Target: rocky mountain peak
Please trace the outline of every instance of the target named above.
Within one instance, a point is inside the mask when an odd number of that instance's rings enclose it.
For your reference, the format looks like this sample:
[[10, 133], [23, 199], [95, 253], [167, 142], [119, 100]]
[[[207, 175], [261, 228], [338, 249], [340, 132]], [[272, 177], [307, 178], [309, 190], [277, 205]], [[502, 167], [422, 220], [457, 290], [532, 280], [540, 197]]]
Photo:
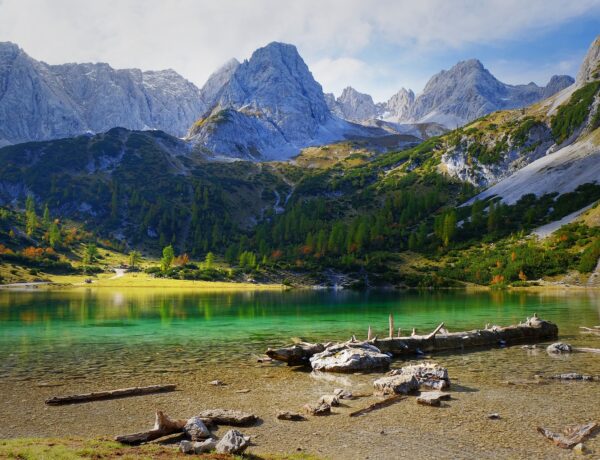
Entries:
[[588, 82], [600, 79], [600, 36], [598, 36], [591, 45], [586, 55], [578, 73], [576, 81], [578, 85], [584, 84]]
[[386, 102], [386, 112], [383, 118], [399, 121], [405, 120], [408, 116], [415, 100], [415, 95], [412, 90], [408, 90], [403, 87]]

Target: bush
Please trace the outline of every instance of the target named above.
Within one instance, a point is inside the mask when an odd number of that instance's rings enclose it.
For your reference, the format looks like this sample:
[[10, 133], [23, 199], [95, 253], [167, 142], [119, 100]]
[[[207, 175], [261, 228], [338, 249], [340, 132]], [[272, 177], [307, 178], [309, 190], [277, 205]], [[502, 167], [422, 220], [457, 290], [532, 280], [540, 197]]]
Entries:
[[580, 259], [579, 263], [578, 268], [581, 273], [588, 273], [592, 272], [596, 268], [598, 261], [600, 257], [600, 238], [596, 238], [594, 242], [584, 251]]

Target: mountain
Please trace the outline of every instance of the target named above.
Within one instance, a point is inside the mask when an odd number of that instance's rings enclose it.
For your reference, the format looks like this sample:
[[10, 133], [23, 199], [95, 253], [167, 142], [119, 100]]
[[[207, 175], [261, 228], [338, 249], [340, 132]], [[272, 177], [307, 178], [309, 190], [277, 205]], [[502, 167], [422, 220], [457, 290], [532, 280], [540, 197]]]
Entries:
[[533, 83], [525, 85], [508, 85], [497, 80], [478, 60], [473, 59], [460, 62], [447, 71], [442, 71], [430, 79], [410, 110], [408, 118], [413, 121], [436, 121], [450, 127], [461, 126], [475, 119], [497, 110], [517, 108], [524, 107], [544, 98], [572, 84], [574, 80], [568, 76], [561, 76], [553, 77], [547, 87], [540, 87]]
[[369, 136], [386, 134], [376, 128], [367, 128], [352, 124], [333, 115], [328, 107], [322, 88], [314, 79], [307, 66], [293, 45], [274, 42], [255, 51], [249, 59], [240, 64], [232, 61], [211, 76], [201, 91], [203, 100], [207, 101], [208, 108], [200, 119], [190, 129], [187, 139], [203, 151], [217, 158], [238, 158], [255, 160], [272, 159], [286, 159], [298, 153], [304, 147], [324, 144], [354, 136]]
[[509, 85], [498, 81], [476, 58], [458, 63], [449, 70], [444, 70], [432, 77], [426, 85], [422, 93], [416, 97], [412, 90], [407, 90], [403, 88], [385, 103], [374, 103], [371, 96], [358, 92], [350, 87], [346, 88], [338, 99], [331, 95], [327, 98], [330, 109], [344, 119], [356, 122], [371, 124], [370, 120], [381, 119], [389, 122], [402, 124], [435, 122], [451, 129], [465, 124], [489, 113], [500, 110], [525, 107], [541, 100], [545, 99], [574, 83], [573, 77], [563, 75], [553, 76], [547, 85], [541, 87], [532, 82], [525, 85]]
[[205, 106], [197, 87], [172, 70], [142, 72], [137, 69], [116, 70], [104, 63], [51, 65], [32, 59], [14, 43], [4, 42], [0, 44], [0, 145], [73, 136], [89, 132], [104, 132], [117, 125], [132, 129], [160, 129], [177, 136], [183, 136], [190, 126], [204, 110]]

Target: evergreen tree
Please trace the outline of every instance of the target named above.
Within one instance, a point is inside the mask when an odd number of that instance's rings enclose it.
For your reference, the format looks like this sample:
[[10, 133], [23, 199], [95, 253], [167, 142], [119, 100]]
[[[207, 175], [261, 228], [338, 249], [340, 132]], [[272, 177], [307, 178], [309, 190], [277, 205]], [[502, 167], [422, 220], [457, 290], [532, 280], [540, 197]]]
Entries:
[[129, 253], [129, 265], [133, 268], [134, 268], [141, 262], [142, 258], [141, 253], [138, 251], [134, 250]]
[[98, 250], [96, 244], [92, 243], [88, 243], [90, 244], [87, 244], [84, 250], [83, 262], [87, 265], [93, 264], [96, 260], [98, 256]]
[[204, 266], [205, 269], [212, 269], [214, 265], [215, 257], [213, 253], [212, 252], [208, 252], [205, 257]]
[[43, 222], [44, 226], [48, 227], [50, 224], [50, 214], [48, 204], [46, 203], [44, 208], [43, 217]]
[[49, 228], [48, 235], [48, 239], [49, 243], [52, 248], [56, 248], [61, 242], [61, 235], [60, 230], [57, 223], [53, 222], [50, 226]]

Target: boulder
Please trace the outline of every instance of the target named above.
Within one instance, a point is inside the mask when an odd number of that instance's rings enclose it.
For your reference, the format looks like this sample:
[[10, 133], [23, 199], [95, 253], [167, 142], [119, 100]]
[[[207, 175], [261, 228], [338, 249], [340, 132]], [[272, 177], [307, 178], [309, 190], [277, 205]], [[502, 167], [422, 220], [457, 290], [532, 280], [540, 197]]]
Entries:
[[204, 423], [201, 417], [196, 416], [189, 419], [186, 424], [184, 428], [184, 432], [189, 436], [192, 441], [197, 441], [205, 439], [210, 437], [211, 435], [210, 431]]
[[232, 429], [227, 432], [223, 437], [216, 445], [216, 450], [218, 453], [231, 454], [239, 454], [243, 452], [249, 445], [250, 437], [244, 436], [241, 432]]
[[450, 381], [447, 369], [442, 367], [435, 363], [426, 363], [428, 362], [406, 366], [402, 368], [391, 371], [389, 375], [414, 375], [420, 386], [422, 386], [437, 390], [441, 390], [450, 387]]
[[307, 419], [302, 415], [297, 413], [295, 413], [286, 411], [282, 411], [277, 414], [276, 418], [279, 420], [298, 421], [303, 421]]
[[447, 400], [451, 397], [449, 393], [445, 393], [438, 391], [430, 391], [428, 392], [424, 392], [419, 395], [416, 400], [418, 404], [433, 406], [440, 406], [442, 400]]
[[340, 402], [338, 396], [334, 395], [325, 395], [320, 398], [318, 402], [319, 404], [324, 403], [325, 403], [333, 407], [339, 406]]
[[331, 412], [331, 406], [326, 403], [321, 403], [317, 405], [306, 404], [303, 408], [306, 413], [310, 415], [317, 416], [329, 415]]
[[219, 424], [237, 426], [243, 426], [255, 423], [259, 419], [256, 415], [235, 410], [219, 409], [211, 409], [209, 410], [205, 410], [198, 414], [198, 417], [205, 419], [210, 419], [213, 423]]
[[386, 376], [378, 379], [373, 382], [376, 391], [380, 394], [386, 395], [393, 394], [407, 394], [416, 390], [418, 390], [419, 386], [418, 382], [414, 375], [405, 375], [401, 374], [401, 375]]
[[190, 454], [194, 453], [194, 446], [192, 442], [190, 441], [185, 440], [180, 442], [179, 447], [179, 451], [185, 454]]
[[390, 356], [381, 352], [378, 348], [370, 344], [364, 343], [346, 343], [331, 345], [322, 352], [314, 355], [309, 359], [313, 370], [329, 372], [346, 372], [371, 371], [385, 369], [389, 368], [391, 361]]
[[548, 354], [554, 354], [569, 353], [573, 350], [572, 349], [571, 345], [565, 343], [559, 342], [549, 345], [546, 350]]

